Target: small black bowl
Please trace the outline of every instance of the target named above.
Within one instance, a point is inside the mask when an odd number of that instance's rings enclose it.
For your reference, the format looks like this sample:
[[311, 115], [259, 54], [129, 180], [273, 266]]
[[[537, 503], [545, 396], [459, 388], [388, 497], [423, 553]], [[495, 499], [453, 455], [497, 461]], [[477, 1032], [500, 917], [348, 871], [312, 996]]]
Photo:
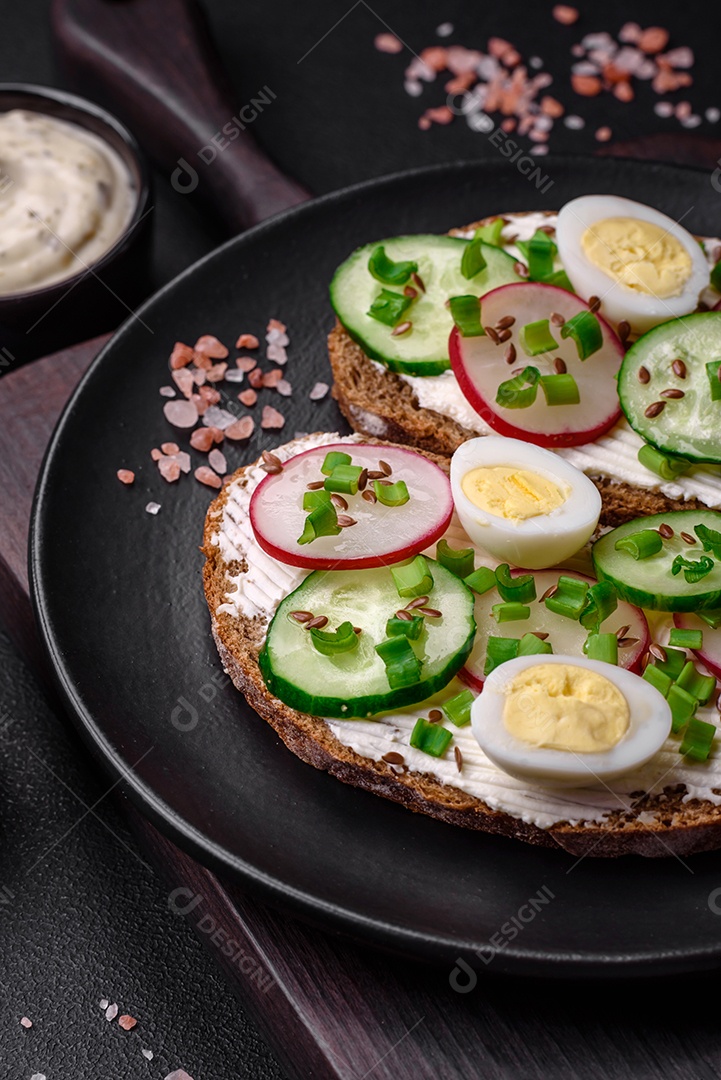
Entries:
[[120, 121], [100, 107], [84, 99], [60, 90], [26, 84], [0, 83], [0, 113], [18, 109], [42, 113], [83, 127], [107, 142], [120, 156], [128, 168], [136, 194], [135, 209], [125, 229], [113, 246], [86, 270], [37, 289], [0, 296], [0, 371], [116, 328], [150, 291], [151, 181], [148, 165], [136, 139]]

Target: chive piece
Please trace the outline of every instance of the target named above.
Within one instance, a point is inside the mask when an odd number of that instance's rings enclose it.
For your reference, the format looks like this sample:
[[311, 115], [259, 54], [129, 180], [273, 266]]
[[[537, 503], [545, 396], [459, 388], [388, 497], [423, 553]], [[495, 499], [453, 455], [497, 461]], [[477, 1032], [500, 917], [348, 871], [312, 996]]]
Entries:
[[547, 405], [551, 406], [580, 404], [580, 395], [578, 385], [573, 375], [566, 373], [541, 376], [540, 383], [545, 395]]
[[410, 497], [405, 481], [401, 480], [389, 485], [385, 485], [376, 479], [373, 483], [373, 488], [378, 502], [387, 506], [399, 506], [403, 505], [409, 501]]
[[414, 652], [407, 638], [403, 636], [398, 636], [387, 639], [375, 646], [375, 650], [385, 664], [387, 679], [392, 690], [413, 685], [420, 681], [422, 664]]
[[418, 717], [410, 737], [410, 746], [438, 759], [444, 755], [453, 738], [452, 732], [436, 723], [432, 723], [422, 717]]
[[692, 661], [688, 661], [677, 678], [676, 685], [680, 688], [685, 690], [698, 700], [701, 705], [707, 704], [716, 687], [716, 679], [712, 676], [705, 676], [699, 672]]
[[561, 575], [558, 581], [558, 588], [554, 594], [546, 598], [545, 603], [548, 610], [564, 616], [574, 620], [578, 620], [585, 607], [589, 587], [587, 583], [574, 578]]
[[618, 664], [618, 639], [614, 633], [602, 633], [594, 632], [589, 634], [583, 647], [585, 654], [591, 659], [605, 662], [616, 665]]
[[686, 690], [674, 684], [668, 690], [667, 697], [672, 715], [672, 733], [678, 734], [693, 717], [698, 706], [698, 701]]
[[663, 453], [646, 443], [638, 452], [638, 459], [639, 463], [666, 481], [671, 481], [688, 470], [692, 463], [686, 459]]
[[616, 590], [612, 583], [607, 581], [600, 581], [589, 587], [586, 597], [585, 604], [580, 616], [580, 624], [590, 631], [598, 631], [601, 625], [616, 609], [618, 605], [618, 600]]
[[615, 549], [626, 552], [636, 560], [645, 559], [655, 554], [663, 548], [663, 539], [656, 530], [647, 529], [616, 540]]
[[423, 555], [418, 555], [409, 562], [392, 566], [389, 568], [400, 597], [411, 598], [422, 595], [427, 595], [432, 590], [434, 582], [428, 563]]
[[565, 322], [560, 331], [562, 339], [572, 338], [576, 345], [579, 360], [585, 360], [601, 348], [603, 343], [603, 336], [600, 324], [595, 314], [587, 310], [580, 312]]
[[482, 595], [497, 585], [495, 572], [487, 567], [482, 566], [464, 578], [465, 584], [474, 592], [479, 595]]
[[513, 577], [508, 564], [501, 564], [496, 568], [495, 576], [501, 598], [505, 601], [526, 604], [536, 599], [536, 586], [534, 576], [530, 574]]
[[351, 465], [352, 459], [350, 455], [346, 453], [338, 451], [331, 451], [326, 454], [320, 471], [326, 476], [330, 476], [335, 468], [340, 465]]
[[305, 521], [303, 532], [298, 539], [298, 544], [305, 545], [322, 536], [332, 536], [337, 535], [342, 531], [337, 523], [337, 511], [331, 502], [319, 505], [309, 513]]
[[323, 489], [304, 491], [302, 507], [304, 511], [308, 511], [315, 510], [318, 506], [330, 504], [331, 500], [330, 492]]
[[387, 255], [383, 245], [378, 245], [372, 251], [368, 261], [368, 270], [374, 278], [383, 284], [402, 286], [408, 282], [412, 274], [418, 271], [418, 264], [413, 261], [394, 261]]
[[475, 238], [467, 243], [462, 254], [461, 265], [461, 272], [463, 277], [469, 280], [476, 276], [479, 272], [486, 268], [487, 264], [482, 251], [482, 243], [480, 239]]
[[557, 246], [548, 234], [538, 228], [530, 240], [517, 242], [517, 246], [522, 253], [528, 266], [530, 280], [546, 282], [554, 270], [554, 259], [557, 252]]
[[721, 627], [721, 608], [716, 609], [698, 610], [695, 614], [705, 622], [709, 626], [714, 629]]
[[360, 466], [341, 464], [336, 466], [324, 482], [324, 489], [329, 492], [333, 492], [356, 495], [358, 491], [358, 481], [364, 469]]
[[721, 379], [719, 375], [719, 370], [721, 367], [721, 359], [717, 359], [706, 364], [707, 375], [709, 380], [711, 400], [714, 401], [721, 399]]
[[492, 606], [492, 617], [499, 623], [524, 620], [530, 617], [531, 610], [529, 606], [518, 602], [513, 601], [500, 603]]
[[518, 655], [520, 646], [520, 639], [493, 636], [489, 636], [487, 644], [487, 654], [484, 666], [484, 675], [487, 676], [497, 667], [501, 664], [509, 660], [514, 658]]
[[410, 297], [387, 290], [383, 288], [373, 301], [367, 313], [372, 318], [386, 325], [393, 327], [399, 322], [412, 302]]
[[331, 656], [351, 651], [358, 647], [359, 636], [355, 631], [351, 622], [347, 621], [340, 624], [336, 631], [325, 631], [316, 627], [310, 628], [310, 636], [313, 644], [317, 651], [324, 655]]
[[502, 218], [497, 218], [489, 224], [480, 227], [476, 230], [474, 238], [475, 239], [494, 246], [500, 246], [501, 236], [504, 225]]
[[703, 644], [703, 631], [696, 629], [688, 629], [674, 628], [670, 631], [669, 640], [669, 645], [677, 647], [681, 649], [688, 649], [697, 650], [702, 648]]
[[705, 555], [696, 560], [690, 560], [679, 554], [673, 561], [671, 569], [672, 575], [676, 576], [683, 570], [686, 582], [692, 584], [697, 582], [709, 574], [713, 569], [715, 565], [713, 559]]
[[467, 726], [470, 722], [471, 718], [471, 709], [475, 696], [470, 689], [465, 689], [446, 701], [441, 707], [448, 720], [457, 727]]
[[721, 292], [721, 260], [719, 260], [712, 269], [710, 273], [710, 283], [717, 291]]
[[716, 726], [693, 717], [689, 721], [680, 749], [680, 753], [699, 761], [704, 761], [708, 759], [716, 733]]
[[572, 284], [565, 271], [566, 270], [559, 269], [546, 277], [543, 282], [546, 284], [553, 285], [569, 292], [574, 293], [574, 290]]
[[468, 295], [463, 295], [449, 298], [449, 307], [452, 318], [462, 337], [469, 337], [482, 336], [485, 332], [481, 324], [481, 310], [479, 297]]
[[474, 552], [473, 548], [463, 549], [452, 549], [444, 538], [437, 543], [436, 554], [437, 560], [443, 567], [462, 579], [466, 579], [474, 573]]
[[702, 524], [698, 524], [693, 528], [701, 543], [704, 551], [712, 553], [716, 558], [721, 559], [721, 533]]
[[655, 660], [655, 667], [675, 681], [677, 679], [687, 662], [686, 652], [676, 648], [668, 647], [664, 647], [664, 651], [666, 655], [666, 661]]
[[539, 654], [553, 654], [553, 649], [551, 643], [538, 637], [533, 633], [526, 633], [521, 637], [519, 645], [518, 656], [534, 655]]
[[653, 686], [666, 698], [673, 684], [672, 678], [657, 666], [649, 663], [642, 677]]
[[524, 325], [520, 330], [518, 336], [519, 343], [524, 352], [530, 357], [553, 351], [558, 348], [558, 344], [551, 333], [548, 319], [543, 319]]
[[402, 619], [394, 616], [389, 619], [386, 624], [386, 637], [393, 637], [403, 636], [411, 640], [416, 640], [419, 638], [424, 626], [424, 616], [414, 615], [409, 619]]
[[525, 408], [530, 406], [535, 402], [540, 375], [540, 371], [532, 366], [527, 366], [519, 374], [508, 380], [502, 381], [498, 388], [496, 396], [496, 403], [505, 408]]

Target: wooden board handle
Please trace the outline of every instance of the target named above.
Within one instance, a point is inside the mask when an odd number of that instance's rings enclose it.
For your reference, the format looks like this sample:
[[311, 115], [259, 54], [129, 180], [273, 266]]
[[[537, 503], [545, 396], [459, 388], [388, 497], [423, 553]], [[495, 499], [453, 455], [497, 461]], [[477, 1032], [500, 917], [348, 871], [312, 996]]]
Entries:
[[59, 62], [66, 77], [80, 92], [98, 100], [128, 124], [157, 165], [166, 172], [179, 196], [196, 195], [218, 213], [233, 234], [309, 197], [309, 193], [286, 176], [262, 153], [247, 129], [260, 109], [272, 107], [274, 95], [271, 88], [253, 88], [255, 104], [235, 102], [203, 13], [195, 0], [53, 0], [52, 23]]

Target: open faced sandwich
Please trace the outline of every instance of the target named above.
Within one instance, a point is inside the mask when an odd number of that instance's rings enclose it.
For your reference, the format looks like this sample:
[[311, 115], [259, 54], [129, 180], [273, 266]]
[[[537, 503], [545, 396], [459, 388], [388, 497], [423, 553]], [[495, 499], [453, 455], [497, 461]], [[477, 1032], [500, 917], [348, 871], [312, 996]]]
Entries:
[[721, 847], [721, 760], [716, 678], [721, 675], [721, 333], [716, 253], [659, 212], [628, 200], [601, 196], [573, 200], [559, 214], [507, 215], [450, 237], [407, 236], [361, 248], [338, 269], [330, 291], [339, 322], [329, 337], [336, 398], [357, 433], [303, 435], [235, 473], [209, 508], [204, 534], [205, 587], [215, 639], [225, 668], [249, 702], [301, 759], [339, 778], [445, 821], [591, 856], [684, 854]]

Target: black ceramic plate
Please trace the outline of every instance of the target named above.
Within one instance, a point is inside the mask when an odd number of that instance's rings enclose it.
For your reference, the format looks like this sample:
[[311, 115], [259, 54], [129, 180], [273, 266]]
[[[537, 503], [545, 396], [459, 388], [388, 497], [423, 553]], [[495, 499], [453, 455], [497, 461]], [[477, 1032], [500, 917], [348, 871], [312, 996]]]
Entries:
[[[387, 235], [445, 229], [506, 209], [553, 208], [582, 193], [614, 192], [652, 203], [697, 232], [716, 231], [721, 199], [705, 173], [615, 160], [547, 159], [542, 173], [554, 182], [545, 194], [507, 162], [448, 166], [413, 172], [349, 189], [291, 211], [237, 238], [178, 278], [122, 327], [85, 376], [56, 429], [38, 487], [31, 544], [34, 595], [39, 621], [62, 692], [85, 737], [127, 792], [160, 828], [207, 865], [323, 924], [396, 951], [453, 964], [460, 955], [479, 970], [550, 974], [635, 974], [714, 967], [721, 957], [721, 856], [577, 861], [569, 855], [443, 825], [334, 780], [295, 758], [225, 679], [214, 647], [201, 585], [200, 538], [210, 491], [187, 476], [176, 487], [164, 484], [149, 457], [150, 448], [178, 436], [163, 419], [159, 386], [168, 383], [167, 358], [173, 343], [209, 332], [230, 343], [242, 329], [260, 334], [270, 316], [287, 322], [291, 339], [287, 375], [295, 390], [290, 400], [263, 392], [288, 415], [281, 440], [305, 430], [347, 430], [332, 399], [311, 404], [307, 392], [317, 379], [329, 379], [324, 337], [332, 322], [326, 290], [334, 267], [356, 246]], [[232, 469], [279, 441], [276, 433], [258, 432], [248, 447], [226, 446]], [[137, 470], [136, 484], [124, 489], [114, 476], [121, 465]], [[156, 518], [143, 511], [149, 499], [163, 504]], [[528, 906], [540, 894], [551, 902]]]

